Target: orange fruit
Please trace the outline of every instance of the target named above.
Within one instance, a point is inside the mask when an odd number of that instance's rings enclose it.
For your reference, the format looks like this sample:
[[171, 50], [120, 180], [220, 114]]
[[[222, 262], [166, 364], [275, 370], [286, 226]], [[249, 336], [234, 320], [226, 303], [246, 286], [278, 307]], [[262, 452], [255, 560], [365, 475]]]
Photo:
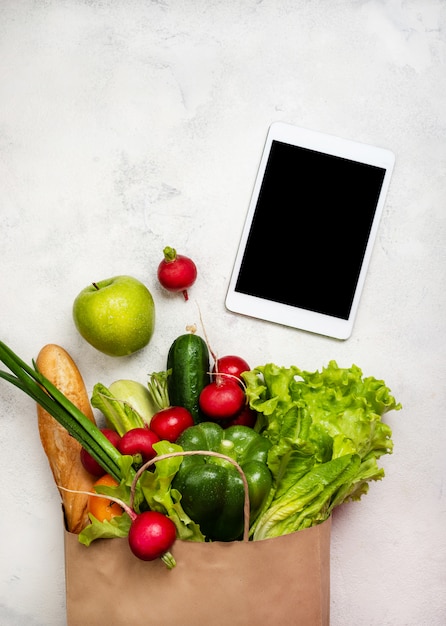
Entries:
[[[122, 507], [117, 503], [108, 499], [102, 495], [95, 496], [91, 495], [88, 500], [88, 511], [97, 519], [102, 522], [102, 521], [106, 520], [110, 521], [113, 517], [122, 515], [123, 511]], [[117, 486], [119, 483], [110, 474], [106, 474], [101, 477], [94, 483], [93, 488], [97, 485], [108, 486]]]

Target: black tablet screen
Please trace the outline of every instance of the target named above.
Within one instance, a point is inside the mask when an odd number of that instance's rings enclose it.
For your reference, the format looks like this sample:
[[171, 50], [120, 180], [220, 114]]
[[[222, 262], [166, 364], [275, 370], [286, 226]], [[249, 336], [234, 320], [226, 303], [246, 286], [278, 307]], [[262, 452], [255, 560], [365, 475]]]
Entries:
[[348, 319], [386, 169], [273, 140], [235, 290], [239, 292], [344, 319]]

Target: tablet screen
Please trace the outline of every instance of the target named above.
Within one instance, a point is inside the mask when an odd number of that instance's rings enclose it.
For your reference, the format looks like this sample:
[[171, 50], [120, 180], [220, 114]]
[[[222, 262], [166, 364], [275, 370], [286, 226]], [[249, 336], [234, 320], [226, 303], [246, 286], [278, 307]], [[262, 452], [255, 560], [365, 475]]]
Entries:
[[386, 169], [380, 167], [273, 140], [235, 287], [238, 292], [348, 320]]
[[226, 297], [226, 306], [230, 311], [342, 339], [350, 337], [388, 186], [396, 157], [389, 150], [281, 123], [274, 122], [268, 132]]

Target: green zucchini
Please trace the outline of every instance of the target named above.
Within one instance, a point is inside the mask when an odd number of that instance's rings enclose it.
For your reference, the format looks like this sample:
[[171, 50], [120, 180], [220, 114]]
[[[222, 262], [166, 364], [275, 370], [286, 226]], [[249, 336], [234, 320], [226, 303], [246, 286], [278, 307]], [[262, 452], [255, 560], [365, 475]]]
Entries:
[[171, 406], [182, 406], [190, 411], [196, 424], [205, 420], [201, 412], [199, 406], [199, 397], [202, 390], [210, 381], [210, 371], [209, 350], [204, 340], [199, 335], [188, 333], [178, 337], [172, 344], [168, 352], [167, 365], [167, 370], [170, 371], [168, 378], [168, 386], [169, 398]]

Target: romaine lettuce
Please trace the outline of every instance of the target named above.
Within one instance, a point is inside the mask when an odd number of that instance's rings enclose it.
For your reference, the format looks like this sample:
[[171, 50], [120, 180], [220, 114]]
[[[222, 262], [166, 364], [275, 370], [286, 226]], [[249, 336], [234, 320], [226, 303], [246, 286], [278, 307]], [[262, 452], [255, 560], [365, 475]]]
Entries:
[[363, 378], [361, 369], [354, 365], [348, 369], [338, 367], [336, 361], [330, 361], [327, 367], [312, 373], [304, 371], [294, 366], [287, 368], [268, 363], [243, 374], [250, 406], [259, 413], [256, 429], [272, 441], [268, 462], [274, 481], [270, 497], [251, 530], [254, 540], [278, 536], [320, 523], [329, 517], [333, 509], [348, 500], [357, 500], [367, 492], [370, 480], [380, 480], [384, 475], [384, 470], [378, 466], [377, 459], [393, 451], [392, 429], [380, 419], [387, 411], [400, 409], [384, 382], [371, 377]]

